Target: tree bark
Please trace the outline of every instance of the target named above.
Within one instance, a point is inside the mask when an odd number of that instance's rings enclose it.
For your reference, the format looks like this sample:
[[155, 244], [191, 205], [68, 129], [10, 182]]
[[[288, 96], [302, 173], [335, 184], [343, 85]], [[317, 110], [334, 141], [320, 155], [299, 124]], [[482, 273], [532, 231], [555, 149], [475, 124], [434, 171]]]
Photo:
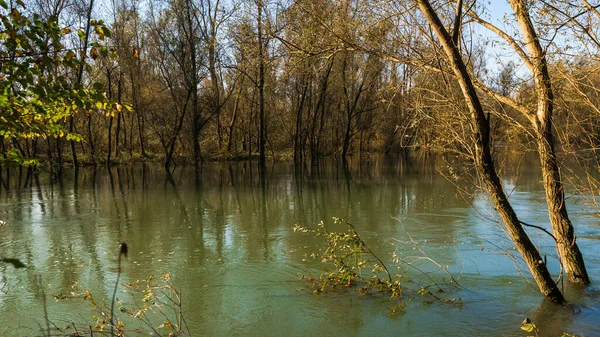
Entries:
[[259, 75], [258, 83], [259, 97], [259, 166], [264, 169], [266, 161], [266, 154], [265, 150], [266, 138], [265, 111], [264, 91], [265, 81], [265, 64], [264, 55], [263, 26], [263, 0], [257, 0], [257, 9], [258, 13], [257, 18], [258, 41]]
[[525, 40], [526, 47], [531, 59], [534, 81], [537, 97], [537, 110], [534, 125], [537, 137], [537, 143], [550, 220], [553, 232], [556, 239], [557, 250], [569, 281], [581, 284], [589, 284], [590, 280], [588, 276], [582, 255], [577, 245], [573, 227], [568, 215], [565, 203], [564, 191], [554, 147], [554, 139], [552, 127], [553, 101], [554, 99], [552, 85], [545, 54], [529, 15], [525, 2], [521, 0], [509, 0]]
[[[81, 56], [81, 63], [78, 70], [76, 84], [79, 85], [81, 84], [83, 73], [83, 63], [85, 60], [89, 41], [89, 37], [91, 25], [91, 18], [94, 0], [90, 0], [90, 3], [86, 15], [86, 28], [84, 41], [83, 48], [83, 53]], [[70, 140], [70, 144], [72, 155], [73, 164], [75, 167], [79, 166], [79, 162], [77, 156], [75, 144], [75, 140]], [[69, 118], [69, 133], [74, 132], [74, 117], [72, 114]]]
[[310, 145], [311, 165], [316, 165], [317, 162], [320, 155], [319, 150], [319, 144], [320, 134], [317, 129], [317, 127], [320, 111], [323, 115], [325, 102], [327, 95], [327, 91], [329, 83], [329, 78], [332, 71], [333, 66], [334, 62], [334, 58], [332, 57], [326, 70], [324, 74], [322, 79], [320, 88], [319, 95], [312, 117], [310, 131]]
[[470, 113], [475, 132], [474, 136], [475, 142], [475, 163], [478, 174], [484, 182], [488, 193], [512, 241], [528, 266], [542, 294], [555, 303], [564, 303], [565, 299], [553, 280], [537, 249], [524, 230], [504, 191], [494, 165], [490, 149], [489, 128], [484, 111], [461, 54], [429, 2], [425, 0], [417, 0], [418, 6], [431, 26], [440, 42], [456, 76]]
[[[228, 128], [229, 132], [228, 137], [227, 151], [230, 155], [232, 151], [232, 150], [234, 135], [235, 126], [237, 119], [240, 100], [242, 95], [243, 83], [243, 78], [240, 84], [240, 89], [235, 101], [233, 109], [233, 113], [231, 121]], [[237, 148], [236, 151], [237, 153]]]
[[187, 40], [190, 50], [190, 62], [191, 66], [190, 83], [189, 84], [192, 88], [192, 115], [193, 123], [192, 127], [193, 139], [193, 159], [194, 165], [197, 169], [200, 164], [200, 143], [201, 115], [199, 103], [198, 88], [197, 88], [200, 81], [198, 75], [197, 52], [196, 46], [195, 31], [192, 19], [192, 13], [194, 10], [191, 1], [187, 0], [185, 5], [187, 32]]
[[[108, 140], [107, 153], [106, 165], [109, 166], [111, 165], [112, 145], [112, 129], [114, 117], [111, 115], [109, 118], [109, 122], [107, 140]], [[112, 76], [111, 69], [107, 68], [106, 72], [107, 78], [107, 83], [108, 99], [112, 101]], [[92, 152], [92, 159], [93, 157], [93, 150]]]
[[[118, 159], [119, 155], [119, 140], [121, 132], [121, 120], [122, 112], [118, 112], [117, 119], [117, 121], [115, 133], [115, 159], [119, 160]], [[119, 71], [119, 78], [117, 88], [117, 102], [122, 105], [122, 97], [123, 73]]]
[[302, 140], [303, 128], [302, 124], [304, 105], [306, 98], [309, 84], [308, 81], [303, 79], [301, 82], [302, 90], [300, 96], [298, 100], [298, 106], [296, 109], [296, 125], [294, 137], [294, 161], [296, 165], [300, 165], [303, 160], [303, 151]]

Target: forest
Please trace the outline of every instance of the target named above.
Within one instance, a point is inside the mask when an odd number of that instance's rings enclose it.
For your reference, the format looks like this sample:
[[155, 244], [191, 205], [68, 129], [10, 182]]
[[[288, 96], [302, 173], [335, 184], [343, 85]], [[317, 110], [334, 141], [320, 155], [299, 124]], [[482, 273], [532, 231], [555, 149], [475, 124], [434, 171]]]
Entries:
[[[176, 191], [172, 174], [177, 167], [194, 167], [198, 196], [202, 196], [199, 177], [205, 161], [248, 161], [249, 173], [257, 162], [263, 206], [267, 193], [265, 163], [288, 162], [295, 168], [318, 167], [320, 160], [333, 158], [344, 163], [345, 173], [349, 173], [347, 159], [359, 161], [375, 154], [434, 154], [442, 159], [442, 172], [457, 189], [467, 180], [470, 200], [483, 200], [519, 257], [518, 264], [526, 266], [542, 296], [555, 304], [565, 304], [570, 294], [563, 287], [565, 281], [582, 289], [592, 281], [585, 264], [567, 208], [570, 190], [598, 211], [600, 155], [600, 2], [557, 0], [513, 0], [503, 1], [451, 0], [288, 0], [0, 0], [0, 166], [28, 168], [28, 180], [35, 167], [60, 175], [63, 167], [85, 167], [94, 167], [107, 165], [114, 198], [112, 166], [142, 162], [159, 163]], [[532, 152], [535, 156], [545, 218], [539, 225], [523, 221], [527, 216], [512, 193], [499, 152]], [[376, 279], [379, 292], [401, 293], [399, 283], [387, 271], [387, 280]], [[556, 265], [547, 264], [546, 248], [534, 233], [548, 236], [556, 250]], [[354, 237], [353, 246], [366, 247], [351, 224], [351, 233], [340, 238]], [[351, 285], [344, 263], [337, 285]], [[352, 254], [373, 253], [368, 247]], [[570, 169], [575, 161], [582, 174]], [[356, 206], [348, 201], [346, 212]]]
[[[292, 160], [297, 163], [316, 163], [321, 158], [359, 156], [368, 154], [424, 151], [472, 157], [472, 122], [458, 81], [440, 43], [415, 1], [300, 0], [279, 2], [264, 0], [223, 1], [219, 0], [85, 0], [2, 0], [0, 10], [1, 110], [0, 139], [3, 162], [54, 167], [115, 164], [136, 161], [156, 161], [171, 169], [178, 164], [199, 164], [205, 160]], [[481, 101], [493, 148], [535, 149], [536, 134], [527, 113], [538, 109], [533, 58], [514, 12], [504, 4], [469, 1], [430, 1], [442, 24], [451, 33]], [[596, 3], [555, 0], [522, 2], [539, 41], [550, 84], [554, 133], [559, 150], [594, 157], [599, 139], [598, 57], [600, 12]]]

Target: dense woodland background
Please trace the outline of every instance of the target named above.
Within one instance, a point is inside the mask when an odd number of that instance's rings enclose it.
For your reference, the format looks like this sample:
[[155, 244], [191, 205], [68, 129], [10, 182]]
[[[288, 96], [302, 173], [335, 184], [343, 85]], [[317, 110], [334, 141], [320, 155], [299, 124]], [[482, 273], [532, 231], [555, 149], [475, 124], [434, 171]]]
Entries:
[[[428, 151], [470, 155], [472, 144], [472, 123], [461, 92], [441, 48], [424, 17], [412, 1], [307, 0], [285, 1], [253, 0], [106, 0], [32, 0], [11, 2], [1, 10], [4, 25], [17, 14], [59, 19], [63, 49], [52, 51], [89, 64], [85, 69], [58, 61], [45, 71], [62, 75], [73, 88], [92, 86], [120, 108], [111, 110], [100, 104], [87, 109], [75, 108], [56, 122], [63, 133], [24, 135], [3, 133], [0, 144], [5, 161], [16, 153], [23, 158], [35, 158], [55, 166], [116, 163], [144, 160], [160, 161], [169, 169], [175, 164], [198, 164], [203, 160], [256, 158], [260, 160], [287, 159], [302, 163], [316, 163], [320, 158], [332, 156], [343, 157], [406, 151]], [[600, 21], [599, 5], [583, 1], [527, 1], [528, 9], [546, 53], [553, 88], [555, 141], [560, 150], [595, 155], [600, 139], [599, 73]], [[536, 149], [528, 122], [519, 109], [536, 108], [534, 82], [522, 55], [524, 45], [512, 12], [498, 13], [502, 5], [470, 0], [463, 3], [461, 26], [453, 27], [457, 1], [431, 1], [449, 31], [460, 29], [460, 49], [478, 88], [490, 125], [493, 145]], [[35, 56], [36, 48], [11, 48], [0, 44], [1, 59], [16, 62]], [[19, 90], [19, 86], [13, 86], [4, 94]], [[109, 29], [97, 31], [102, 24]]]

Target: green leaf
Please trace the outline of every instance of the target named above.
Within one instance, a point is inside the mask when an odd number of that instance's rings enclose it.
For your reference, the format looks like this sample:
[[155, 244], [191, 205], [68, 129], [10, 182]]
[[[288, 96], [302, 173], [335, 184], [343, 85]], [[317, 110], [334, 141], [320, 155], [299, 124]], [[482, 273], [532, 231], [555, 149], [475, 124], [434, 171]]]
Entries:
[[92, 84], [92, 88], [97, 91], [101, 91], [102, 90], [104, 86], [103, 83], [99, 82], [96, 82]]
[[5, 0], [0, 0], [0, 6], [4, 8], [4, 9], [8, 9], [8, 6]]
[[111, 38], [111, 33], [109, 29], [110, 28], [108, 28], [104, 26], [103, 28], [102, 26], [102, 29], [103, 33], [106, 37]]
[[65, 61], [70, 61], [76, 56], [74, 52], [71, 50], [69, 50], [66, 55], [65, 59], [67, 60]]
[[[8, 101], [8, 87], [7, 85], [4, 89], [3, 93], [0, 93], [0, 107], [3, 107]], [[1, 1], [3, 0], [0, 0]]]

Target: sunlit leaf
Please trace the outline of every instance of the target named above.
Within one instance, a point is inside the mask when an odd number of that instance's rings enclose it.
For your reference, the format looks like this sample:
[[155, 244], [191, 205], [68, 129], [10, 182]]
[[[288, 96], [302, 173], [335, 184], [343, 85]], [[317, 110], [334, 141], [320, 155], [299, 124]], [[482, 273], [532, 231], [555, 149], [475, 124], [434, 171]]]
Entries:
[[92, 49], [91, 47], [90, 53], [90, 57], [95, 60], [98, 56], [98, 52], [96, 48], [94, 46]]
[[536, 325], [533, 323], [526, 323], [521, 326], [521, 329], [527, 332], [534, 332], [532, 331], [537, 330]]
[[12, 16], [16, 19], [15, 20], [19, 21], [21, 18], [21, 14], [16, 8], [12, 8], [11, 12]]
[[65, 59], [67, 60], [65, 61], [71, 61], [75, 56], [75, 52], [74, 52], [71, 50], [69, 50], [66, 55]]
[[98, 36], [98, 37], [100, 40], [104, 40], [105, 35], [104, 32], [101, 27], [96, 27], [94, 31], [95, 31]]

